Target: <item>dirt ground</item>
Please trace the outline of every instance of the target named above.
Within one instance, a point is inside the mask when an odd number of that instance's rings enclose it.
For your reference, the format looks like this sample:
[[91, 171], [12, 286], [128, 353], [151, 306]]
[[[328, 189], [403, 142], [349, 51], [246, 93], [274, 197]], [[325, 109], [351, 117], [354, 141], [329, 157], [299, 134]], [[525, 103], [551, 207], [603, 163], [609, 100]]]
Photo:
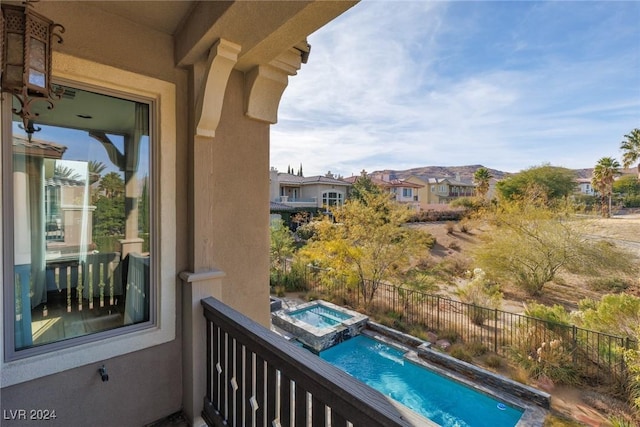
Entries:
[[[618, 402], [593, 390], [587, 391], [570, 387], [557, 387], [547, 384], [535, 384], [552, 394], [552, 409], [557, 418], [545, 425], [564, 426], [580, 425], [595, 426], [604, 426], [611, 425], [608, 419]], [[415, 226], [427, 231], [436, 238], [437, 243], [430, 252], [430, 256], [435, 263], [447, 261], [459, 260], [461, 264], [467, 263], [469, 269], [473, 269], [470, 253], [473, 247], [481, 242], [483, 234], [489, 230], [477, 224], [465, 232], [460, 231], [459, 225], [455, 224], [452, 233], [447, 231], [452, 227], [444, 223], [425, 223]], [[587, 218], [589, 237], [609, 240], [628, 250], [640, 259], [640, 214], [618, 215], [608, 219], [596, 218]], [[543, 295], [534, 301], [549, 305], [560, 304], [569, 309], [575, 309], [579, 300], [589, 297], [596, 299], [607, 291], [595, 291], [586, 285], [588, 278], [562, 273], [561, 280], [545, 285]], [[503, 310], [518, 313], [523, 313], [525, 303], [533, 299], [516, 288], [506, 286], [503, 290], [504, 295]], [[458, 285], [464, 283], [464, 279], [460, 279], [457, 284], [443, 284], [440, 288], [440, 293], [452, 296]], [[625, 292], [640, 295], [640, 279], [636, 279]]]

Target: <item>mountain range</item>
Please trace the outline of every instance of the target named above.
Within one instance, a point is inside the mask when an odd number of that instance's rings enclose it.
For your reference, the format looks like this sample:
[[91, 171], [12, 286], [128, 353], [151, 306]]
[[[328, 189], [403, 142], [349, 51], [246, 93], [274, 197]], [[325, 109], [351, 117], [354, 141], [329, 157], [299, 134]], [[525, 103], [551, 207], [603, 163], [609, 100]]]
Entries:
[[[385, 170], [372, 172], [371, 174], [388, 174], [390, 179], [405, 179], [412, 175], [427, 178], [454, 178], [459, 177], [460, 181], [467, 182], [472, 182], [475, 171], [480, 168], [485, 167], [495, 179], [499, 180], [514, 174], [512, 173], [486, 167], [482, 165], [466, 165], [464, 166], [428, 166], [415, 168], [404, 170], [393, 170], [387, 169]], [[582, 169], [573, 169], [577, 178], [590, 178], [592, 174], [593, 168], [586, 168]]]

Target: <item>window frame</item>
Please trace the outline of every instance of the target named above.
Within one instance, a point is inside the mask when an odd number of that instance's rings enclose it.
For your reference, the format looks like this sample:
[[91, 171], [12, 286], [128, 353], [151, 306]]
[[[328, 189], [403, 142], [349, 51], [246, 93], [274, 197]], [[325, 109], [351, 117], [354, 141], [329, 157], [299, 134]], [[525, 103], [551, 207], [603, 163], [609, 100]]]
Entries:
[[[339, 207], [344, 205], [344, 195], [342, 192], [333, 189], [329, 190], [322, 191], [322, 207], [331, 207], [335, 206]], [[335, 194], [335, 198], [330, 198], [328, 194]], [[330, 204], [331, 200], [337, 202], [333, 205]]]
[[[175, 84], [55, 52], [53, 62], [53, 79], [56, 83], [149, 104], [150, 170], [150, 219], [151, 241], [150, 278], [150, 321], [15, 351], [14, 318], [15, 306], [13, 279], [13, 221], [12, 154], [10, 148], [1, 152], [2, 206], [0, 210], [3, 220], [2, 234], [3, 250], [0, 293], [4, 302], [0, 304], [3, 338], [0, 342], [2, 358], [0, 380], [4, 387], [154, 346], [175, 339], [175, 279], [176, 275], [175, 258], [175, 219], [176, 213], [175, 196], [175, 154], [176, 122], [175, 107], [176, 91]], [[11, 137], [11, 97], [7, 96], [2, 103], [0, 129], [3, 142]], [[86, 75], [83, 70], [92, 70], [91, 76]]]

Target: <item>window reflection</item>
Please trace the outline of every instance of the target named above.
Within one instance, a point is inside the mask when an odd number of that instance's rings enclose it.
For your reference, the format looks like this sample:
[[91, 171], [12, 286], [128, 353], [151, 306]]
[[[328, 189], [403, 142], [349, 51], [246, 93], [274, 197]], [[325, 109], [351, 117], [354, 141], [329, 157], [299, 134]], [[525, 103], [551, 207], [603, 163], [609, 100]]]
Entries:
[[149, 105], [77, 89], [65, 88], [65, 95], [53, 110], [41, 112], [37, 125], [41, 130], [29, 136], [21, 127], [21, 119], [14, 117], [12, 142], [13, 152], [12, 180], [13, 184], [15, 343], [16, 350], [77, 337], [150, 320], [149, 263], [150, 259], [149, 140]]

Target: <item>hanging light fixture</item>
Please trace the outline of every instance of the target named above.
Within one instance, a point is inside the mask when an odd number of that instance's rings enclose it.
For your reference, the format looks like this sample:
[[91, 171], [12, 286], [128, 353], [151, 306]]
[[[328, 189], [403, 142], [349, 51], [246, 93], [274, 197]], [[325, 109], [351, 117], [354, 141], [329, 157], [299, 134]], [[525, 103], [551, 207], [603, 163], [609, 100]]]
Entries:
[[31, 111], [31, 104], [35, 101], [43, 101], [47, 103], [49, 109], [53, 108], [53, 101], [60, 98], [63, 90], [53, 90], [51, 83], [52, 43], [55, 38], [58, 43], [63, 42], [60, 34], [64, 32], [64, 27], [37, 13], [33, 9], [32, 1], [25, 1], [22, 6], [6, 4], [1, 4], [0, 31], [0, 58], [2, 62], [0, 72], [1, 92], [12, 94], [20, 104], [20, 109], [13, 108], [13, 112], [23, 119], [23, 127], [31, 140], [32, 133], [40, 129], [34, 127], [34, 120], [38, 114]]

